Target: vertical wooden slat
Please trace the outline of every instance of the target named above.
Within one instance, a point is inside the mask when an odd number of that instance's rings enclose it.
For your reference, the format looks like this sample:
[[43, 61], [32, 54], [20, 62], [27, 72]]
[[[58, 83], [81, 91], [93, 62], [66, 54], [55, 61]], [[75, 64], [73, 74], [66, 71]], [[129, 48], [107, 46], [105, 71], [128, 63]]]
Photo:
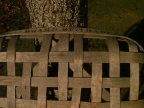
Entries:
[[[82, 76], [83, 72], [82, 74], [83, 66], [83, 35], [74, 35], [74, 72], [73, 76], [75, 77], [79, 77], [82, 78]], [[80, 104], [81, 89], [82, 88], [73, 88], [72, 93], [72, 101], [71, 108], [79, 108]]]
[[91, 98], [92, 102], [101, 102], [102, 90], [102, 64], [98, 63], [92, 63], [92, 72], [91, 87]]
[[[7, 75], [10, 76], [15, 76], [15, 49], [17, 38], [17, 36], [14, 36], [13, 38], [12, 36], [8, 45], [7, 54]], [[10, 108], [15, 108], [16, 107], [15, 98], [15, 86], [13, 85], [8, 85], [7, 88], [7, 107]]]
[[25, 99], [30, 99], [30, 88], [31, 88], [30, 84], [31, 80], [30, 82], [31, 78], [30, 80], [31, 76], [31, 67], [32, 63], [24, 63], [23, 66], [23, 70], [22, 83], [22, 98]]
[[[68, 87], [67, 89], [68, 83], [68, 63], [61, 63], [60, 61], [58, 68], [58, 92], [59, 100], [67, 100], [67, 91]], [[68, 51], [69, 47], [69, 34], [60, 34], [59, 37], [59, 51]]]
[[[118, 43], [116, 39], [117, 38], [111, 37], [109, 38], [107, 38], [108, 47], [109, 51], [109, 60], [110, 66], [109, 64], [110, 68], [109, 70], [110, 72], [110, 77], [120, 77], [120, 67], [119, 54], [119, 50]], [[110, 108], [120, 108], [120, 88], [110, 88]]]
[[[43, 38], [43, 40], [39, 56], [39, 63], [38, 61], [39, 65], [39, 75], [38, 73], [39, 77], [47, 77], [48, 73], [48, 59], [50, 47], [51, 45], [52, 35], [44, 35]], [[38, 87], [38, 101], [37, 108], [46, 108], [46, 97], [47, 87], [43, 85], [42, 85]]]
[[[130, 98], [128, 99], [133, 100], [138, 100], [139, 92], [139, 74], [140, 68], [139, 70], [140, 66], [139, 68], [139, 63], [130, 63]], [[129, 52], [138, 52], [138, 48], [137, 47], [133, 42], [129, 41], [128, 40], [129, 48]]]

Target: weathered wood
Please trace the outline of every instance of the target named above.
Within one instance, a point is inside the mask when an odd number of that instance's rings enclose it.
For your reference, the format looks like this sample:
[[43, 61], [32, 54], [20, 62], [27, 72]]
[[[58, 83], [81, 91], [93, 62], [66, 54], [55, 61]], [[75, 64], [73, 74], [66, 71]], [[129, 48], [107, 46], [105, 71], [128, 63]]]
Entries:
[[23, 69], [22, 82], [22, 98], [24, 99], [28, 99], [26, 100], [30, 99], [31, 93], [30, 95], [31, 83], [31, 68], [32, 64], [30, 63], [24, 63], [23, 65]]
[[[103, 81], [102, 83], [102, 87], [105, 88], [115, 88], [113, 87], [121, 88], [130, 87], [130, 78], [103, 78], [102, 81]], [[37, 87], [43, 84], [44, 85], [47, 87], [58, 87], [58, 80], [57, 78], [49, 77], [45, 78], [47, 77], [32, 77], [31, 80], [31, 86], [33, 86]], [[91, 88], [91, 78], [68, 78], [68, 87], [72, 88], [75, 87], [87, 88]], [[1, 76], [0, 79], [0, 85], [10, 85], [21, 86], [22, 82], [22, 78], [20, 77], [15, 77], [5, 76]], [[84, 82], [86, 83], [83, 83]]]
[[[81, 35], [74, 35], [74, 69], [73, 76], [76, 77], [82, 77], [83, 71], [83, 36]], [[79, 108], [80, 104], [81, 89], [80, 87], [74, 87], [72, 90], [72, 99], [71, 108]]]
[[[17, 108], [36, 108], [36, 104], [37, 100], [30, 100], [16, 99], [16, 102]], [[85, 102], [81, 102], [80, 104], [80, 108], [110, 108], [110, 104], [109, 102], [105, 103]], [[70, 108], [71, 102], [72, 101], [47, 101], [47, 108]], [[144, 100], [138, 100], [136, 101], [125, 101], [121, 102], [121, 108], [143, 108], [144, 106]], [[7, 103], [7, 99], [5, 98], [0, 98], [0, 107], [4, 107], [5, 108], [5, 106], [7, 105], [6, 101]], [[50, 106], [52, 107], [49, 107]]]
[[[130, 98], [128, 99], [133, 100], [138, 100], [139, 94], [139, 76], [140, 68], [139, 70], [140, 66], [139, 68], [139, 63], [130, 63]], [[128, 41], [129, 47], [129, 51], [132, 52], [138, 52], [138, 49], [136, 45], [130, 41]]]
[[[38, 65], [39, 63], [39, 76], [46, 77], [47, 77], [48, 73], [48, 63], [49, 59], [48, 61], [49, 52], [51, 44], [52, 39], [52, 35], [44, 35], [43, 37], [43, 41], [39, 55], [39, 60]], [[43, 85], [41, 85], [38, 89], [38, 99], [37, 108], [46, 108], [46, 100], [47, 88]]]
[[92, 75], [91, 90], [91, 101], [94, 102], [101, 102], [102, 98], [101, 99], [102, 93], [102, 64], [94, 63], [92, 65]]
[[[67, 94], [68, 92], [67, 89], [68, 91], [67, 85], [68, 87], [68, 63], [59, 62], [58, 73], [58, 94], [59, 100], [65, 100], [66, 102], [67, 98]], [[60, 35], [59, 36], [59, 50], [57, 51], [68, 51], [69, 49], [69, 34], [62, 34]]]
[[[2, 42], [3, 38], [9, 38], [10, 40], [7, 52], [0, 52], [0, 62], [7, 62], [7, 76], [0, 76], [0, 86], [7, 86], [7, 98], [0, 98], [0, 107], [9, 108], [144, 108], [144, 100], [138, 100], [139, 90], [139, 63], [144, 63], [144, 52], [138, 52], [139, 50], [144, 51], [142, 47], [135, 41], [129, 38], [116, 35], [105, 34], [98, 31], [92, 29], [70, 28], [39, 28], [37, 29], [31, 29], [19, 31], [11, 32], [7, 34], [2, 35], [0, 39], [0, 45]], [[26, 38], [38, 38], [41, 42], [41, 47], [40, 52], [15, 52], [15, 47], [17, 39], [16, 33], [21, 39]], [[108, 51], [98, 51], [94, 52], [88, 51], [83, 51], [83, 38], [105, 39], [108, 47]], [[120, 63], [130, 63], [130, 77], [120, 77]], [[58, 94], [54, 94], [58, 97], [58, 101], [51, 100], [53, 101], [46, 100], [46, 96], [49, 99], [47, 90], [47, 86], [49, 88], [58, 88]], [[130, 92], [129, 101], [120, 101], [120, 88], [130, 88]], [[81, 89], [85, 89], [90, 88], [89, 96], [91, 92], [90, 102], [82, 102], [81, 98], [83, 93], [81, 93]], [[119, 52], [118, 41], [123, 41], [128, 42], [129, 52]], [[23, 76], [15, 76], [15, 63], [19, 63], [23, 63]], [[38, 95], [37, 100], [31, 100], [30, 97], [31, 93], [30, 92], [31, 87], [38, 87]], [[54, 66], [48, 68], [48, 63], [51, 62], [58, 63], [58, 77], [47, 77], [54, 73], [57, 73], [57, 70], [53, 70]], [[103, 78], [102, 74], [107, 71], [103, 68], [103, 63], [109, 63], [109, 76]], [[90, 64], [89, 69], [83, 68], [83, 63], [88, 63], [92, 64], [92, 68]], [[68, 88], [72, 88], [71, 101], [66, 100], [69, 99]], [[74, 51], [69, 51], [69, 43], [71, 46], [74, 42]], [[110, 88], [110, 91], [106, 91], [105, 87], [106, 88]], [[33, 62], [37, 64], [36, 66], [33, 66]], [[107, 102], [102, 102], [103, 99]], [[21, 98], [22, 93], [22, 99], [16, 99]], [[17, 87], [17, 90], [14, 88]], [[31, 71], [33, 72], [31, 75]], [[20, 94], [18, 97], [18, 93]], [[70, 77], [67, 76], [70, 75]]]
[[[84, 52], [84, 59], [83, 61], [87, 63], [92, 63], [90, 62], [99, 63], [109, 63], [109, 53], [107, 52]], [[144, 63], [144, 53], [127, 52], [122, 52], [118, 53], [120, 54], [120, 63]], [[49, 62], [74, 62], [74, 52], [50, 52], [49, 55]], [[38, 58], [39, 52], [16, 52], [16, 62], [38, 62]], [[7, 52], [1, 52], [0, 55], [0, 62], [6, 62], [6, 56]], [[93, 57], [96, 56], [98, 57]]]
[[[10, 76], [15, 76], [15, 49], [17, 38], [17, 36], [13, 37], [12, 36], [8, 45], [7, 54], [7, 75]], [[15, 102], [15, 86], [14, 85], [11, 85], [7, 86], [7, 92], [8, 90], [7, 95], [7, 107], [10, 108], [15, 108], [16, 107]]]
[[[119, 50], [118, 43], [116, 39], [117, 38], [107, 38], [108, 47], [109, 51], [109, 64], [110, 62], [109, 69], [109, 76], [112, 77], [120, 77], [120, 69], [119, 54]], [[117, 87], [113, 88], [110, 88], [110, 108], [118, 108], [122, 107], [120, 105], [120, 88], [116, 88]]]

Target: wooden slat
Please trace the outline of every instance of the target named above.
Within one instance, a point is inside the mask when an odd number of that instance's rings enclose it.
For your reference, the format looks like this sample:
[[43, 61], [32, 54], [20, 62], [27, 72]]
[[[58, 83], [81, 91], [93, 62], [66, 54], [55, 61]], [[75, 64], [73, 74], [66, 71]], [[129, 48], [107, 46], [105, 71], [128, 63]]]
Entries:
[[[116, 39], [117, 38], [107, 38], [108, 47], [109, 51], [109, 63], [110, 61], [109, 69], [110, 73], [109, 71], [110, 77], [120, 77], [120, 65], [119, 54], [119, 50], [118, 43]], [[110, 108], [120, 108], [120, 88], [110, 88]]]
[[30, 99], [30, 95], [31, 83], [31, 65], [33, 64], [29, 63], [24, 63], [23, 66], [23, 70], [22, 83], [22, 98], [24, 99], [28, 99], [26, 100]]
[[[83, 71], [82, 73], [83, 69], [83, 36], [81, 35], [74, 35], [74, 68], [73, 77], [82, 77]], [[71, 108], [79, 108], [80, 104], [81, 90], [81, 88], [79, 87], [75, 88], [73, 88], [72, 91], [72, 99]]]
[[91, 101], [94, 102], [101, 102], [102, 98], [101, 100], [102, 92], [102, 64], [94, 63], [92, 63], [92, 74], [91, 89]]
[[[109, 63], [109, 52], [84, 52], [84, 58], [83, 62], [88, 63], [92, 63], [90, 62], [97, 63]], [[122, 52], [118, 53], [120, 54], [120, 63], [144, 63], [144, 53], [127, 52]], [[74, 62], [74, 53], [72, 52], [50, 52], [49, 55], [49, 62]], [[38, 62], [38, 60], [39, 52], [16, 52], [16, 62]], [[0, 55], [0, 62], [7, 62], [6, 58], [7, 52], [1, 52]], [[93, 57], [96, 56], [98, 57]]]
[[[37, 100], [30, 100], [16, 99], [16, 105], [17, 107], [15, 108], [36, 108], [36, 104]], [[122, 101], [121, 104], [121, 108], [144, 108], [144, 100], [139, 100], [135, 101]], [[111, 108], [109, 107], [110, 105], [110, 103], [109, 102], [105, 103], [87, 102], [81, 102], [80, 104], [80, 108]], [[71, 101], [47, 101], [47, 108], [70, 108], [71, 104]], [[6, 108], [7, 103], [7, 99], [5, 98], [0, 98], [0, 107]], [[49, 107], [50, 106], [52, 107]]]
[[[130, 87], [130, 78], [103, 78], [102, 81], [103, 81], [102, 83], [102, 87], [105, 88], [112, 88], [116, 87], [119, 88]], [[58, 87], [58, 79], [53, 77], [32, 77], [31, 80], [31, 86], [33, 86], [37, 87], [43, 84], [44, 85], [47, 87]], [[68, 78], [68, 87], [72, 88], [75, 87], [87, 88], [91, 88], [91, 78]], [[22, 78], [17, 76], [18, 77], [4, 76], [0, 76], [0, 85], [10, 85], [21, 86], [22, 84]], [[84, 82], [86, 83], [83, 83]]]
[[[139, 70], [140, 66], [139, 68], [139, 63], [130, 63], [130, 96], [129, 100], [138, 100], [139, 92], [139, 76], [140, 68]], [[138, 52], [138, 49], [136, 45], [130, 41], [128, 41], [129, 47], [129, 52]]]
[[[39, 76], [46, 77], [47, 77], [48, 73], [48, 61], [49, 61], [48, 59], [50, 47], [52, 39], [52, 35], [44, 35], [43, 37], [43, 41], [39, 55], [39, 63], [38, 61], [39, 65]], [[42, 85], [38, 87], [38, 99], [37, 108], [46, 108], [46, 99], [47, 89], [42, 83]]]
[[[51, 51], [53, 52], [54, 51], [58, 51], [59, 47], [59, 40], [58, 42], [54, 42], [53, 40]], [[68, 35], [66, 34], [56, 34], [53, 36], [58, 38], [56, 39], [60, 39], [60, 35]], [[74, 38], [74, 36], [72, 35], [69, 36], [69, 41], [72, 41]]]
[[[8, 45], [7, 54], [7, 75], [10, 76], [15, 76], [15, 49], [17, 38], [17, 36], [14, 36], [13, 38], [12, 36]], [[11, 85], [7, 86], [7, 100], [8, 98], [7, 103], [7, 107], [10, 108], [15, 108], [16, 107], [15, 102], [15, 86], [14, 85]]]
[[[67, 93], [68, 87], [67, 89], [68, 83], [68, 63], [59, 62], [58, 71], [58, 92], [59, 100], [65, 100], [66, 102], [67, 98]], [[68, 51], [69, 47], [69, 34], [63, 34], [59, 35], [59, 51]]]

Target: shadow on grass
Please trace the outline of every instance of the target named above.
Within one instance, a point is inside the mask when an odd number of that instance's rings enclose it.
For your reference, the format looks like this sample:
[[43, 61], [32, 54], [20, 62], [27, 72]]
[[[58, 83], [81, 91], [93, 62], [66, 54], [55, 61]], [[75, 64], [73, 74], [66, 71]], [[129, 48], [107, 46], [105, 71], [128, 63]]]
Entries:
[[[127, 36], [131, 38], [136, 41], [144, 48], [144, 19], [142, 20], [141, 20], [130, 27], [124, 34], [124, 36]], [[139, 67], [141, 68], [140, 73], [140, 93], [139, 97], [140, 99], [144, 99], [144, 65], [143, 64]]]

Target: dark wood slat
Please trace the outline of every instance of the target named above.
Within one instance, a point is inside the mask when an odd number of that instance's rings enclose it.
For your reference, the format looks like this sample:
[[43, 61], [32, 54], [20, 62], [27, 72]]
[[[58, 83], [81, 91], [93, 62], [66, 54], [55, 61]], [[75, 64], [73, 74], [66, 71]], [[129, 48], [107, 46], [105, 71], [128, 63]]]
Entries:
[[0, 38], [0, 53], [2, 49], [2, 44], [3, 38]]

